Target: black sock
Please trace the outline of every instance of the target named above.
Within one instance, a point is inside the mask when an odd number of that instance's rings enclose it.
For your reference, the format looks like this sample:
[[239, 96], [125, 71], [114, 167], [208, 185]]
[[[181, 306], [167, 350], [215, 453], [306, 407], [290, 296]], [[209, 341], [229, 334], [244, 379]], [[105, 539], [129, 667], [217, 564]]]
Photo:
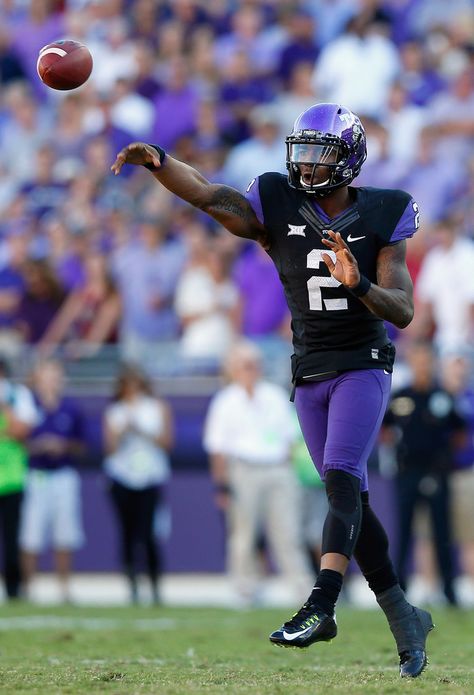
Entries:
[[333, 615], [336, 602], [342, 587], [343, 575], [336, 571], [328, 569], [323, 569], [319, 574], [315, 585], [313, 589], [309, 600], [318, 606], [328, 615]]

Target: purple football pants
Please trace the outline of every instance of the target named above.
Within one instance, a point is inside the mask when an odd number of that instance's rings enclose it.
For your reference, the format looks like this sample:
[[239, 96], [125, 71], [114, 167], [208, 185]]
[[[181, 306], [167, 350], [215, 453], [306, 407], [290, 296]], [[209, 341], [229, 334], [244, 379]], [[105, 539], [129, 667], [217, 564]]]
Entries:
[[361, 479], [361, 491], [368, 490], [367, 469], [367, 459], [375, 444], [390, 395], [391, 375], [380, 369], [346, 371], [333, 379], [317, 382], [310, 382], [296, 387], [295, 404], [303, 435], [313, 461], [322, 479], [327, 471], [333, 469], [344, 471]]

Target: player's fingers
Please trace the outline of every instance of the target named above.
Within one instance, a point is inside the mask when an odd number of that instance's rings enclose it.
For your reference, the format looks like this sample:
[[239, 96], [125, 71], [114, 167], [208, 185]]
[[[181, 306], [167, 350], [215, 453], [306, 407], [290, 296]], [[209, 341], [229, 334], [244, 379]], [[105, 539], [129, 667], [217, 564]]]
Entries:
[[339, 245], [346, 250], [349, 250], [349, 248], [347, 244], [338, 231], [336, 234], [336, 240]]
[[321, 240], [323, 244], [332, 249], [334, 247], [334, 243], [336, 243], [331, 239], [323, 239]]
[[125, 156], [122, 150], [117, 156], [115, 162], [112, 164], [111, 169], [115, 174], [119, 173], [125, 161]]
[[322, 258], [331, 273], [335, 268], [335, 264], [327, 253], [322, 253]]
[[147, 163], [151, 163], [156, 168], [161, 168], [161, 163], [160, 159], [150, 152], [151, 148], [147, 147], [144, 143], [140, 142], [133, 142], [128, 147], [129, 150], [141, 150], [141, 154], [149, 158]]

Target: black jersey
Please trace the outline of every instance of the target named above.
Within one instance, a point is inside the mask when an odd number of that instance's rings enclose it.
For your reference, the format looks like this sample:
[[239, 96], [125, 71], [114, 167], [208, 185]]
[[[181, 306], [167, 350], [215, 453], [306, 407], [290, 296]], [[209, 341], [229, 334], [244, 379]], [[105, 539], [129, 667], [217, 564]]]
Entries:
[[335, 219], [328, 218], [313, 197], [290, 187], [285, 176], [277, 173], [266, 173], [250, 183], [246, 196], [267, 230], [270, 246], [268, 252], [277, 268], [291, 313], [294, 351], [293, 372], [295, 379], [316, 378], [349, 369], [381, 368], [392, 371], [394, 349], [388, 338], [383, 321], [377, 317], [357, 298], [331, 275], [322, 258], [322, 253], [333, 254], [322, 242], [326, 228], [340, 232], [358, 263], [360, 270], [371, 282], [376, 283], [376, 262], [380, 248], [412, 236], [418, 226], [418, 207], [408, 194], [402, 191], [371, 188], [350, 188], [354, 203]]

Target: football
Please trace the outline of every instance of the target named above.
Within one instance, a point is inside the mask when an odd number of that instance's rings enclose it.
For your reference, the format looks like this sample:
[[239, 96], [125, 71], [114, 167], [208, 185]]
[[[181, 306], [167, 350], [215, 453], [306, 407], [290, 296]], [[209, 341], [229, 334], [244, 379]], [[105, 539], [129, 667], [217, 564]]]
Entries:
[[37, 73], [45, 85], [56, 90], [69, 90], [77, 88], [86, 82], [92, 72], [93, 60], [90, 51], [85, 45], [73, 40], [59, 40], [43, 47], [39, 53], [37, 63]]

